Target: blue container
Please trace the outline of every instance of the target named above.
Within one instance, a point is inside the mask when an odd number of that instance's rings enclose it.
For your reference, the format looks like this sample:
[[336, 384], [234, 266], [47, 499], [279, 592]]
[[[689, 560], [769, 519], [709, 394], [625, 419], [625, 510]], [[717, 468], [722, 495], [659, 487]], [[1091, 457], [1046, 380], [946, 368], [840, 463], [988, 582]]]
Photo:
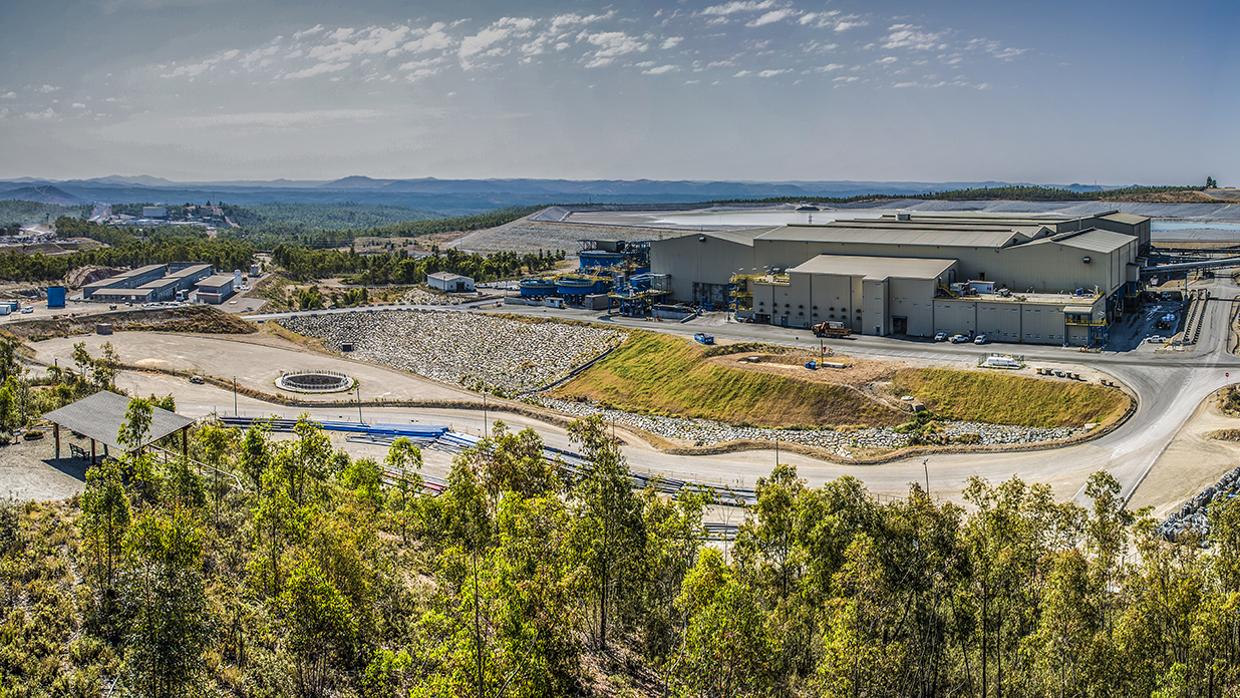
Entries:
[[606, 292], [609, 286], [608, 280], [589, 277], [562, 277], [556, 281], [556, 290], [559, 296], [582, 296]]
[[66, 304], [66, 288], [63, 286], [50, 286], [47, 290], [47, 306], [49, 309], [56, 308], [64, 308]]
[[522, 279], [519, 284], [521, 297], [543, 297], [555, 295], [556, 285], [554, 281], [547, 279], [532, 277], [530, 278]]

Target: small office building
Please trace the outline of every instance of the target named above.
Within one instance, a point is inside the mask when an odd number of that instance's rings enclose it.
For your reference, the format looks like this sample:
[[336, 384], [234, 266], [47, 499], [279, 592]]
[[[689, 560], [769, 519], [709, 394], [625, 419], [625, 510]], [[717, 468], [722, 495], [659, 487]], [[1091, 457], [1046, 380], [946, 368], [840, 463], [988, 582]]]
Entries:
[[475, 283], [473, 279], [469, 277], [453, 273], [442, 271], [428, 274], [427, 279], [427, 285], [431, 288], [445, 292], [453, 293], [456, 292], [471, 292], [475, 290]]
[[234, 275], [220, 274], [208, 277], [198, 282], [196, 286], [197, 299], [201, 302], [211, 304], [222, 304], [235, 293], [234, 282]]

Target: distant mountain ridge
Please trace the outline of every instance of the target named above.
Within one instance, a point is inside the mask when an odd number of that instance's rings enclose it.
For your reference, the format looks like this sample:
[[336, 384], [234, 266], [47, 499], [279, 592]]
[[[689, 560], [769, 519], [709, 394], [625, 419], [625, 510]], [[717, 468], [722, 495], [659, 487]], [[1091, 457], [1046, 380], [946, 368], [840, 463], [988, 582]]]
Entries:
[[[719, 200], [813, 197], [886, 196], [907, 196], [961, 189], [1010, 186], [1022, 184], [997, 181], [963, 182], [792, 181], [772, 182], [719, 180], [590, 179], [586, 180], [519, 178], [459, 179], [420, 178], [390, 179], [353, 175], [330, 181], [300, 180], [177, 182], [147, 175], [110, 175], [96, 178], [64, 180], [38, 179], [0, 180], [0, 199], [28, 198], [45, 203], [159, 203], [170, 204], [221, 200], [239, 205], [261, 203], [366, 203], [402, 206], [453, 215], [502, 207], [563, 203], [666, 204]], [[1112, 187], [1075, 184], [1049, 185], [1075, 192], [1090, 192]]]

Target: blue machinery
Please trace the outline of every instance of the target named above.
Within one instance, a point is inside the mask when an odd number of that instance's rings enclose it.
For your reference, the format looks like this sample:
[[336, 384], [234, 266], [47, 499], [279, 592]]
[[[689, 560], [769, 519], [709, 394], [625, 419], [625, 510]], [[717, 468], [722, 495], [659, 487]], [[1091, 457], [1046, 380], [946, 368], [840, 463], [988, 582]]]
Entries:
[[[440, 425], [365, 424], [361, 422], [312, 420], [311, 423], [325, 430], [349, 433], [347, 438], [350, 442], [389, 446], [398, 438], [407, 438], [419, 446], [456, 453], [478, 446], [481, 439], [477, 436], [451, 431], [449, 427]], [[673, 496], [685, 491], [705, 490], [713, 495], [717, 503], [745, 506], [756, 502], [756, 493], [751, 489], [736, 489], [715, 485], [699, 484], [677, 479], [656, 477], [630, 472], [630, 481], [635, 488], [654, 487], [656, 491]], [[543, 457], [554, 464], [568, 477], [578, 477], [587, 463], [579, 454], [551, 447], [544, 447]], [[258, 424], [267, 424], [272, 431], [291, 432], [298, 421], [290, 419], [219, 416], [220, 421], [227, 426], [245, 428]], [[426, 489], [438, 493], [447, 485], [441, 480], [423, 475]], [[715, 525], [715, 533], [721, 535], [727, 534]]]

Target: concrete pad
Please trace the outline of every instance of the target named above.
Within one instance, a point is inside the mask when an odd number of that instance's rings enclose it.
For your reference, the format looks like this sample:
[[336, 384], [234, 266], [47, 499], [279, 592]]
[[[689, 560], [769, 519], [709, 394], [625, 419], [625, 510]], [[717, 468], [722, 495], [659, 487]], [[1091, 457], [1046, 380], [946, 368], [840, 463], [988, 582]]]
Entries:
[[198, 335], [148, 332], [119, 332], [113, 335], [59, 338], [33, 343], [39, 359], [48, 363], [58, 361], [61, 366], [72, 366], [73, 344], [83, 341], [91, 355], [100, 356], [102, 344], [110, 342], [124, 364], [154, 369], [179, 370], [230, 381], [235, 377], [239, 385], [271, 394], [278, 394], [310, 401], [334, 401], [354, 399], [355, 393], [304, 394], [281, 390], [274, 383], [283, 371], [310, 369], [342, 371], [357, 380], [363, 400], [470, 400], [478, 398], [470, 392], [383, 367], [313, 352], [293, 342], [269, 335]]

